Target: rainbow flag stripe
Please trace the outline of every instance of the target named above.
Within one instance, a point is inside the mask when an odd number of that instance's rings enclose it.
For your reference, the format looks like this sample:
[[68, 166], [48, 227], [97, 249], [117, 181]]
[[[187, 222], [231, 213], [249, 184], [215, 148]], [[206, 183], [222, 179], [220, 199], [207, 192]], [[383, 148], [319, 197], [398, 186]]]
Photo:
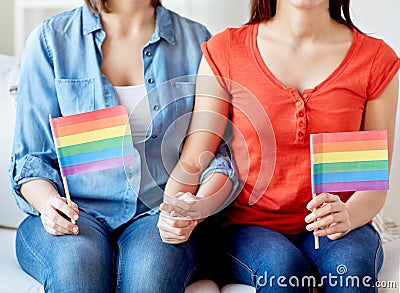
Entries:
[[123, 105], [100, 110], [79, 114], [57, 118], [50, 118], [50, 122], [62, 176], [64, 177], [72, 175], [130, 165], [134, 163], [132, 138], [126, 106]]
[[385, 190], [389, 189], [388, 157], [387, 131], [365, 131], [315, 134], [310, 135], [312, 193], [352, 191], [367, 190]]

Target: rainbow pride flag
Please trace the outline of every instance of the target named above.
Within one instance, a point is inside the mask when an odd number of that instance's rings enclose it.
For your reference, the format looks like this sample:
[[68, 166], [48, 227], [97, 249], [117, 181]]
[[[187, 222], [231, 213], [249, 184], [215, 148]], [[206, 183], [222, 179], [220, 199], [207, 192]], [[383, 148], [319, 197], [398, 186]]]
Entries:
[[122, 105], [100, 110], [79, 114], [57, 118], [50, 118], [50, 123], [55, 144], [62, 176], [64, 177], [72, 175], [130, 165], [134, 163], [132, 138], [126, 106]]
[[388, 156], [387, 131], [359, 131], [357, 132], [350, 132], [311, 134], [310, 139], [312, 193], [352, 191], [367, 190], [389, 190]]

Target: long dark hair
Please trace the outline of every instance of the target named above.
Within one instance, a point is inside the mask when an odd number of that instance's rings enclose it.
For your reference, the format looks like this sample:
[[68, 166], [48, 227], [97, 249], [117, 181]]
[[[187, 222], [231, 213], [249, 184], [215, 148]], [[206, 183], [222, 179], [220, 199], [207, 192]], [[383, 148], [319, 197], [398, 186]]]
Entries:
[[[276, 0], [251, 0], [251, 14], [250, 18], [249, 23], [256, 23], [268, 20], [275, 16], [276, 12]], [[358, 29], [353, 23], [350, 17], [350, 0], [329, 0], [329, 10], [331, 18], [338, 22], [347, 26], [350, 28]]]
[[[109, 12], [109, 10], [107, 4], [108, 1], [106, 0], [86, 0], [84, 1], [87, 6], [92, 12], [96, 13], [96, 14], [101, 12], [102, 11]], [[161, 0], [152, 0], [152, 4], [155, 8], [155, 6], [160, 6], [161, 4]]]

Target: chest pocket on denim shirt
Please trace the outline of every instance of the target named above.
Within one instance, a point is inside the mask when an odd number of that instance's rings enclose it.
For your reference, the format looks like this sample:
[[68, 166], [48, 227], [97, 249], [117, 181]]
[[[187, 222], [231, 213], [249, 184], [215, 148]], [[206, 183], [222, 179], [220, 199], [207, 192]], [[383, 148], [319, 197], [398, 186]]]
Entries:
[[174, 97], [174, 103], [176, 110], [177, 115], [173, 123], [178, 132], [182, 135], [185, 136], [187, 132], [191, 117], [194, 105], [195, 83], [191, 82], [172, 82], [172, 89]]
[[95, 78], [89, 79], [56, 79], [55, 82], [60, 108], [63, 116], [71, 115], [95, 110]]

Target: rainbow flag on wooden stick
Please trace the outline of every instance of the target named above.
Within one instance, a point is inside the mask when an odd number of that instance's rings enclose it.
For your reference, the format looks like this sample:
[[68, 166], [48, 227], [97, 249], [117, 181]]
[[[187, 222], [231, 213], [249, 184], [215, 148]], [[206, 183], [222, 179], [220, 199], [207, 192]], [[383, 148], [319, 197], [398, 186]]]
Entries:
[[311, 158], [312, 193], [369, 190], [389, 190], [388, 156], [387, 131], [359, 131], [357, 132], [325, 133], [319, 134], [311, 134], [310, 140]]
[[115, 107], [79, 114], [57, 118], [50, 118], [50, 123], [56, 148], [58, 158], [62, 177], [89, 172], [130, 165], [134, 163], [132, 138], [126, 106], [122, 105]]

